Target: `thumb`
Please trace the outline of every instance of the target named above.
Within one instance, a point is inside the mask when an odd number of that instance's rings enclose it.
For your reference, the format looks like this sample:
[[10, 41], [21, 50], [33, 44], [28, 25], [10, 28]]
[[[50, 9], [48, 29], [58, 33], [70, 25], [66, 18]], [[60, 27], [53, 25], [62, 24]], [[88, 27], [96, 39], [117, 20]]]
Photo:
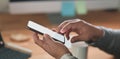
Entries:
[[82, 41], [80, 36], [75, 36], [71, 38], [71, 41], [72, 43]]

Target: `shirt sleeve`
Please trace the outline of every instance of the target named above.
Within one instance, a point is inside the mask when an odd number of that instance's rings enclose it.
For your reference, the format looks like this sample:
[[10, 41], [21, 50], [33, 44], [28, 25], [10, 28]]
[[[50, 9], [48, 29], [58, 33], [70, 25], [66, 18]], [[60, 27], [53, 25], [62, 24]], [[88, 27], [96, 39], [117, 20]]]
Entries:
[[65, 54], [59, 59], [79, 59], [75, 57], [68, 53], [66, 54]]
[[93, 43], [92, 42], [92, 46], [98, 47], [99, 48], [104, 51], [113, 55], [117, 57], [119, 57], [120, 53], [120, 30], [115, 29], [117, 30], [115, 30], [103, 27], [100, 28], [104, 31], [104, 36], [102, 38], [96, 39], [98, 40]]

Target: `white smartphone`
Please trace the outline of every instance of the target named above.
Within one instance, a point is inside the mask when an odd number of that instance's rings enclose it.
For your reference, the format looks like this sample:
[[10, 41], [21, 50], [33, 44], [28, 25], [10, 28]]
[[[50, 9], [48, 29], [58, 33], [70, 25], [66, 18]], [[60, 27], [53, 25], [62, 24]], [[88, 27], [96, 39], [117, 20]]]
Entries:
[[63, 43], [65, 43], [65, 37], [62, 35], [47, 28], [43, 26], [32, 21], [28, 21], [27, 27], [31, 30], [37, 32], [41, 34], [48, 34], [49, 35], [54, 39]]

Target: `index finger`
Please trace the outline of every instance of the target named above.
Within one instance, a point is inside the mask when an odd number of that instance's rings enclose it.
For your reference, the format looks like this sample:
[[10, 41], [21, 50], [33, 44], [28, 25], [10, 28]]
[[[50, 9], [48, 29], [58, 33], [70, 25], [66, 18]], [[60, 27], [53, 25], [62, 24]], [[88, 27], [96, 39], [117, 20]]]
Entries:
[[63, 26], [63, 28], [59, 31], [62, 33], [64, 33], [72, 31], [72, 23], [67, 23], [67, 24]]
[[59, 33], [60, 31], [65, 25], [71, 21], [73, 20], [67, 20], [63, 22], [58, 26], [58, 28], [57, 29]]

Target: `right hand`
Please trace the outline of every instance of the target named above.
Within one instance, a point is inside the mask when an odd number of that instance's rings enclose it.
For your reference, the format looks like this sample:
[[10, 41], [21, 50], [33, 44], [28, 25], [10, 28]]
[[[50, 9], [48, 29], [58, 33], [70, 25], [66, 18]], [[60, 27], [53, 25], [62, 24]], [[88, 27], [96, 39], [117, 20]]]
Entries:
[[72, 42], [83, 41], [89, 41], [90, 40], [94, 41], [98, 38], [102, 37], [103, 35], [103, 31], [99, 28], [96, 26], [91, 24], [79, 19], [74, 19], [76, 20], [69, 20], [65, 21], [58, 26], [57, 31], [60, 33], [65, 34], [68, 39], [69, 39], [69, 36], [71, 32], [74, 32], [78, 34], [77, 36], [72, 37], [71, 42], [74, 43]]

